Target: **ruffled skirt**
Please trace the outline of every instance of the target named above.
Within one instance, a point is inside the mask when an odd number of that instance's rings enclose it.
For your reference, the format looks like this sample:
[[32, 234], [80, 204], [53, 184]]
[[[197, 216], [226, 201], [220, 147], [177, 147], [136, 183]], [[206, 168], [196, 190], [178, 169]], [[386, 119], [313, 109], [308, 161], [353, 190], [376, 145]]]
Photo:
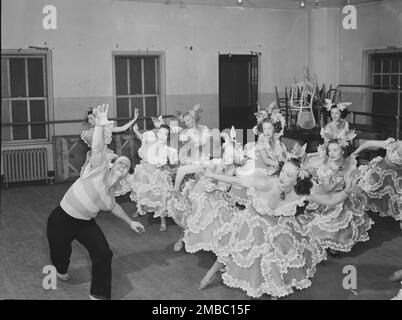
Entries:
[[174, 196], [170, 197], [167, 201], [167, 215], [173, 219], [177, 225], [184, 229], [188, 228], [187, 227], [187, 221], [191, 213], [191, 204], [190, 200], [188, 196], [195, 183], [198, 178], [196, 178], [192, 175], [186, 178], [182, 186], [182, 190], [178, 196]]
[[386, 160], [379, 157], [374, 159], [367, 165], [359, 168], [362, 175], [362, 177], [358, 184], [358, 188], [361, 190], [360, 195], [364, 198], [366, 210], [378, 213], [383, 217], [388, 216], [393, 218], [398, 221], [402, 220], [402, 167], [387, 163]]
[[233, 200], [227, 192], [228, 185], [220, 184], [211, 184], [210, 179], [201, 178], [193, 187], [189, 194], [189, 200], [191, 204], [191, 214], [187, 215], [186, 226], [184, 236], [185, 247], [186, 251], [193, 253], [201, 250], [208, 251], [212, 251], [217, 255], [226, 254], [228, 248], [223, 246], [219, 242], [221, 235], [220, 234], [222, 227], [229, 227], [237, 211]]
[[210, 192], [202, 192], [202, 185], [198, 184], [194, 187], [192, 195], [194, 212], [188, 219], [184, 239], [186, 250], [191, 253], [201, 250], [214, 252], [220, 261], [226, 265], [226, 270], [222, 276], [224, 283], [231, 287], [241, 288], [249, 296], [257, 298], [265, 294], [281, 297], [291, 294], [294, 289], [304, 289], [311, 285], [310, 278], [315, 274], [317, 264], [326, 258], [326, 253], [320, 242], [310, 236], [293, 217], [262, 216], [250, 206], [243, 210], [236, 210], [235, 201], [226, 193], [218, 191]]
[[326, 259], [326, 252], [319, 242], [304, 231], [294, 217], [261, 216], [252, 208], [248, 208], [237, 214], [235, 219], [229, 225], [224, 225], [218, 233], [220, 237], [217, 241], [220, 247], [228, 248], [227, 254], [218, 255], [218, 260], [226, 265], [226, 270], [222, 276], [224, 283], [231, 287], [242, 288], [249, 296], [257, 298], [265, 294], [277, 297], [283, 297], [294, 292], [294, 289], [305, 289], [311, 285], [310, 279], [315, 273], [317, 264]]
[[154, 217], [163, 217], [167, 215], [167, 203], [171, 196], [171, 193], [173, 189], [173, 185], [171, 177], [168, 172], [162, 169], [142, 164], [137, 164], [133, 175], [129, 179], [130, 187], [132, 191], [129, 198], [137, 203], [137, 208], [140, 215], [143, 215], [147, 213], [154, 213]]
[[344, 202], [332, 207], [309, 205], [306, 210], [306, 214], [299, 216], [299, 220], [302, 221], [306, 229], [319, 240], [324, 248], [345, 252], [350, 252], [355, 244], [359, 242], [364, 242], [369, 240], [368, 231], [374, 223], [365, 210], [360, 198], [348, 199]]

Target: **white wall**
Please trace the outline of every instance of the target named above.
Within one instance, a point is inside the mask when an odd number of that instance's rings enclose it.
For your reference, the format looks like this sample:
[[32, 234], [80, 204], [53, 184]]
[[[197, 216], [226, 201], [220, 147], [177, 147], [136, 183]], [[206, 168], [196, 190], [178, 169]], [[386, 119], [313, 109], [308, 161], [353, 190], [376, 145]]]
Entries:
[[[248, 54], [250, 50], [261, 52], [260, 67], [260, 102], [271, 103], [275, 84], [284, 87], [307, 63], [307, 12], [295, 11], [243, 8], [231, 8], [200, 6], [183, 6], [139, 3], [126, 1], [86, 0], [81, 1], [5, 0], [2, 4], [2, 47], [6, 49], [26, 48], [30, 46], [48, 46], [52, 51], [55, 119], [74, 119], [82, 117], [87, 107], [103, 101], [113, 103], [112, 51], [130, 51], [145, 50], [166, 52], [166, 113], [173, 113], [178, 109], [185, 110], [200, 101], [204, 111], [201, 121], [211, 127], [218, 127], [218, 52]], [[41, 22], [43, 17], [42, 6], [52, 3], [57, 8], [58, 30], [43, 30]], [[56, 127], [56, 134], [78, 133], [79, 125]], [[192, 45], [192, 52], [184, 47]]]
[[[381, 3], [376, 4], [374, 3], [357, 6], [357, 30], [344, 30], [340, 22], [339, 37], [339, 84], [367, 84], [367, 62], [364, 58], [364, 51], [370, 49], [381, 49], [389, 46], [402, 47], [402, 1], [398, 0], [385, 0]], [[345, 97], [353, 102], [350, 110], [369, 112], [371, 111], [370, 106], [368, 101], [364, 99], [365, 91], [360, 89], [345, 89], [346, 94]]]
[[338, 60], [339, 48], [338, 44], [339, 28], [339, 15], [340, 9], [336, 8], [321, 8], [319, 9], [313, 9], [309, 11], [309, 61], [309, 71], [313, 74], [317, 75], [317, 79], [320, 86], [324, 83], [328, 85], [332, 84], [335, 87], [338, 83]]

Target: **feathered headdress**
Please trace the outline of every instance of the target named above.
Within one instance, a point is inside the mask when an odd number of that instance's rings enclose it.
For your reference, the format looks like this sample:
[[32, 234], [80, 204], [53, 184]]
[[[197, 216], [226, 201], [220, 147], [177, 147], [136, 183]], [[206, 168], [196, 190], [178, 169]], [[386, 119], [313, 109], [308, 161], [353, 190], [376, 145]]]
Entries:
[[[336, 107], [341, 111], [345, 110], [348, 106], [352, 104], [351, 102], [343, 102], [336, 104]], [[331, 109], [335, 104], [329, 99], [325, 99], [325, 105], [323, 106], [329, 113], [331, 110]]]
[[[278, 133], [275, 133], [275, 136], [278, 138], [282, 136], [284, 132], [285, 124], [286, 124], [285, 119], [278, 108], [275, 108], [276, 102], [274, 101], [265, 109], [261, 109], [258, 105], [259, 111], [258, 115], [259, 114], [261, 115], [259, 123], [265, 119], [268, 119], [272, 124], [280, 122], [282, 130]], [[268, 117], [266, 117], [259, 112], [262, 110], [266, 110], [268, 114]], [[258, 123], [257, 126], [253, 127], [253, 130], [256, 135], [260, 134], [259, 133], [257, 129]]]
[[160, 117], [151, 117], [152, 120], [155, 127], [156, 128], [160, 128], [161, 125], [165, 123], [164, 122], [162, 115], [158, 116]]
[[293, 147], [291, 151], [287, 153], [287, 154], [286, 158], [288, 162], [291, 159], [296, 159], [300, 161], [300, 168], [298, 176], [302, 179], [306, 179], [310, 177], [314, 171], [314, 168], [310, 166], [308, 161], [307, 160], [306, 155], [306, 151], [307, 143], [302, 146], [300, 146], [297, 142]]
[[178, 119], [181, 121], [183, 121], [183, 118], [185, 114], [186, 114], [190, 115], [193, 119], [197, 119], [199, 115], [202, 111], [202, 109], [200, 109], [200, 104], [196, 104], [196, 105], [192, 107], [193, 108], [188, 111], [189, 112], [183, 113], [179, 111], [177, 113], [178, 115]]
[[234, 127], [233, 125], [230, 131], [230, 134], [225, 133], [221, 133], [221, 137], [225, 140], [224, 144], [222, 146], [224, 151], [222, 156], [223, 160], [226, 165], [235, 164], [242, 164], [244, 161], [244, 155], [243, 148], [241, 144], [237, 142], [236, 137], [236, 131]]
[[327, 155], [327, 152], [326, 152], [329, 142], [335, 140], [342, 149], [345, 149], [352, 145], [352, 141], [356, 138], [356, 133], [353, 129], [346, 132], [342, 130], [337, 132], [331, 132], [333, 133], [323, 131], [323, 129], [321, 133], [324, 138], [324, 143], [318, 146], [317, 151], [321, 158], [325, 159]]

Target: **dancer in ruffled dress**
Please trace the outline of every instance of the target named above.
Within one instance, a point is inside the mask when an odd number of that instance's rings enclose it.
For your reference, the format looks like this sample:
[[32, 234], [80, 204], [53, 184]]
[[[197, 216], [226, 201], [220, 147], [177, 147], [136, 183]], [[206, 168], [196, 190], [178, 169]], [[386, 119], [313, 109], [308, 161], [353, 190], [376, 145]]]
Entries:
[[[358, 242], [363, 242], [369, 239], [368, 232], [373, 222], [361, 206], [355, 207], [348, 200], [344, 203], [340, 203], [335, 206], [325, 206], [314, 203], [310, 203], [306, 209], [305, 214], [299, 217], [300, 221], [303, 221], [308, 229], [319, 239], [324, 247], [327, 248], [332, 255], [337, 255], [341, 252], [350, 252], [354, 245]], [[340, 191], [344, 189], [346, 185], [346, 177], [356, 170], [357, 164], [355, 157], [352, 155], [348, 156], [348, 149], [351, 145], [351, 142], [355, 136], [354, 132], [349, 131], [343, 136], [338, 134], [339, 139], [333, 139], [324, 144], [325, 151], [323, 164], [316, 172], [316, 182], [313, 193], [324, 194], [334, 191]]]
[[[244, 158], [242, 145], [236, 141], [236, 132], [233, 126], [230, 132], [230, 136], [226, 133], [222, 133], [220, 137], [224, 138], [225, 142], [222, 146], [223, 150], [222, 158], [217, 158], [207, 161], [202, 165], [189, 165], [180, 167], [176, 176], [183, 178], [182, 170], [188, 174], [196, 174], [196, 179], [191, 182], [186, 184], [186, 188], [183, 194], [179, 194], [177, 198], [173, 198], [169, 203], [169, 214], [178, 225], [185, 231], [190, 224], [193, 228], [202, 227], [206, 223], [201, 221], [205, 218], [199, 214], [207, 207], [216, 212], [222, 203], [219, 199], [225, 198], [229, 199], [227, 192], [230, 186], [223, 183], [215, 183], [205, 176], [204, 172], [229, 175], [233, 176], [237, 166], [244, 165]], [[211, 199], [207, 194], [212, 195]], [[192, 172], [188, 169], [194, 169]], [[217, 190], [217, 193], [212, 192]], [[181, 237], [180, 241], [184, 240]]]
[[355, 150], [354, 155], [356, 156], [363, 150], [367, 148], [381, 148], [386, 149], [386, 154], [385, 158], [379, 157], [374, 158], [368, 165], [360, 166], [361, 178], [357, 186], [362, 189], [366, 208], [368, 210], [379, 213], [383, 217], [387, 216], [391, 217], [400, 222], [400, 226], [402, 230], [402, 141], [396, 141], [392, 137], [384, 141], [368, 141]]
[[[114, 122], [112, 121], [106, 126], [104, 128], [105, 155], [105, 156], [109, 164], [109, 168], [113, 167], [113, 162], [117, 159], [118, 155], [115, 154], [112, 150], [107, 147], [112, 141], [112, 134], [115, 133], [123, 132], [130, 128], [136, 121], [138, 119], [139, 113], [138, 109], [135, 109], [134, 119], [130, 121], [123, 126], [119, 127], [118, 126], [114, 126]], [[85, 124], [84, 128], [81, 134], [81, 138], [86, 144], [91, 149], [92, 140], [95, 127], [95, 117], [91, 109], [87, 115], [87, 120]], [[122, 187], [115, 191], [115, 196], [123, 195], [130, 191], [127, 183], [127, 179], [123, 179], [119, 182]], [[88, 163], [91, 156], [91, 150], [89, 150], [86, 156], [86, 160], [83, 165], [81, 169], [80, 176], [82, 175]]]
[[[256, 143], [252, 142], [246, 144], [244, 148], [244, 153], [248, 160], [246, 161], [244, 166], [237, 168], [236, 175], [243, 176], [259, 173], [265, 175], [272, 175], [278, 172], [279, 164], [285, 160], [287, 152], [286, 146], [280, 141], [282, 134], [283, 136], [285, 120], [278, 110], [272, 109], [274, 103], [268, 107], [268, 116], [260, 121], [257, 127], [260, 134]], [[233, 186], [231, 190], [232, 196], [237, 198], [237, 203], [244, 206], [247, 201], [246, 189]]]
[[134, 173], [129, 179], [130, 186], [132, 191], [130, 197], [137, 205], [137, 212], [142, 215], [148, 213], [154, 213], [154, 218], [161, 217], [160, 231], [164, 231], [167, 229], [166, 225], [167, 203], [173, 189], [173, 182], [167, 170], [167, 166], [177, 164], [178, 160], [178, 155], [177, 150], [168, 145], [168, 141], [170, 134], [170, 127], [163, 124], [160, 125], [156, 135], [153, 131], [148, 131], [140, 133], [135, 123], [133, 130], [142, 143], [138, 153], [142, 160], [136, 165]]
[[210, 136], [211, 136], [210, 131], [206, 126], [199, 124], [200, 114], [202, 111], [199, 104], [197, 104], [189, 111], [183, 114], [179, 113], [179, 120], [185, 124], [185, 128], [179, 133], [179, 141], [184, 144], [180, 149], [179, 154], [179, 160], [181, 165], [194, 164], [201, 164], [210, 159], [210, 152], [209, 148]]
[[276, 103], [274, 102], [267, 108], [269, 109], [262, 108], [259, 106], [257, 106], [258, 109], [256, 113], [254, 114], [256, 118], [257, 124], [253, 127], [253, 131], [257, 136], [261, 135], [261, 132], [259, 132], [258, 128], [257, 128], [261, 121], [267, 118], [268, 118], [270, 112], [268, 111], [271, 106], [272, 105]]
[[339, 136], [343, 136], [350, 131], [348, 122], [345, 119], [348, 113], [347, 107], [353, 103], [349, 102], [344, 102], [336, 104], [332, 103], [331, 99], [325, 99], [326, 104], [324, 107], [331, 117], [332, 121], [325, 126], [326, 127], [321, 129], [321, 136], [324, 140], [326, 142]]
[[[190, 205], [188, 197], [188, 193], [195, 181], [195, 177], [194, 173], [199, 171], [202, 166], [210, 161], [210, 140], [211, 134], [209, 129], [205, 126], [199, 124], [201, 110], [199, 103], [189, 111], [183, 114], [178, 112], [179, 116], [178, 119], [185, 124], [185, 128], [179, 132], [179, 142], [185, 145], [180, 146], [179, 155], [179, 166], [175, 179], [173, 197], [168, 201], [169, 215], [173, 217], [177, 217], [185, 215]], [[174, 251], [180, 251], [183, 246], [183, 233], [174, 245]], [[176, 219], [178, 222], [180, 219]]]
[[[203, 171], [214, 172], [229, 175], [233, 175], [237, 167], [244, 165], [244, 158], [242, 145], [236, 141], [236, 131], [233, 126], [230, 132], [230, 136], [226, 133], [222, 133], [220, 137], [224, 138], [225, 142], [222, 146], [223, 150], [222, 158], [218, 158], [205, 161], [201, 164], [190, 164], [179, 167], [176, 176], [176, 185], [180, 186], [186, 175], [195, 175], [195, 178], [189, 179], [184, 183], [181, 192], [175, 189], [173, 196], [168, 203], [168, 209], [169, 215], [182, 229], [182, 233], [180, 237], [175, 243], [174, 250], [178, 251], [182, 249], [183, 243], [184, 232], [187, 228], [189, 218], [196, 210], [193, 208], [196, 201], [201, 201], [202, 199], [196, 200], [196, 194], [200, 184], [207, 183], [202, 174]], [[216, 189], [227, 192], [228, 187], [209, 183], [209, 190], [212, 191]]]
[[217, 260], [201, 281], [200, 290], [212, 282], [218, 270], [226, 266], [222, 278], [226, 285], [243, 289], [250, 296], [256, 298], [266, 294], [276, 297], [282, 297], [292, 293], [294, 289], [304, 289], [311, 285], [310, 278], [315, 274], [316, 265], [326, 258], [326, 252], [317, 239], [306, 231], [295, 217], [298, 207], [305, 205], [305, 200], [313, 200], [329, 205], [345, 200], [348, 196], [349, 189], [333, 195], [309, 195], [312, 184], [310, 177], [309, 169], [297, 159], [291, 158], [283, 166], [279, 177], [255, 175], [243, 177], [231, 177], [220, 175], [208, 174], [210, 178], [230, 184], [234, 184], [245, 187], [251, 200], [249, 205], [244, 210], [230, 213], [227, 208], [222, 212], [223, 216], [228, 217], [223, 221], [219, 214], [207, 210], [200, 216], [213, 214], [212, 218], [204, 217], [204, 221], [212, 221], [201, 231], [190, 228], [186, 231], [186, 249], [194, 252], [200, 250], [212, 250], [217, 256]]

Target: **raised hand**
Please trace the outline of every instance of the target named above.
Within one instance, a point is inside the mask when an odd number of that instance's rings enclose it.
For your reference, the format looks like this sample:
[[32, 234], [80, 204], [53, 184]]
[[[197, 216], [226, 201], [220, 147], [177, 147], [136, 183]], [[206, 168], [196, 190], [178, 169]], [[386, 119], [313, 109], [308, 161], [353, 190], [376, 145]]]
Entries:
[[135, 108], [134, 113], [134, 121], [136, 121], [138, 119], [139, 115], [139, 109], [137, 108]]
[[395, 139], [391, 137], [392, 138], [389, 138], [384, 141], [384, 145], [385, 147], [389, 144], [395, 142]]
[[96, 125], [102, 125], [102, 126], [106, 125], [110, 123], [107, 118], [107, 114], [109, 107], [109, 105], [107, 104], [103, 104], [101, 105], [100, 105], [96, 108], [93, 109], [93, 113], [95, 117], [95, 121]]
[[139, 130], [138, 124], [136, 122], [133, 126], [133, 130], [134, 132]]

